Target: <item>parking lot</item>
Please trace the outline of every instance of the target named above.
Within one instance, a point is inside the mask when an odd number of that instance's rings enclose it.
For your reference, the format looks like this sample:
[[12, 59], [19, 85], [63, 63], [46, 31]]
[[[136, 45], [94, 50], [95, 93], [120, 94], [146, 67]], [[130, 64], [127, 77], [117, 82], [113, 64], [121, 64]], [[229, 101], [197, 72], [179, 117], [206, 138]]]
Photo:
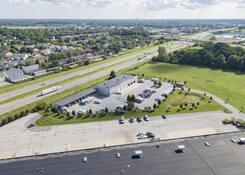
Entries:
[[[141, 144], [120, 146], [114, 147], [63, 153], [42, 156], [0, 161], [0, 168], [3, 175], [16, 175], [23, 174], [28, 175], [41, 174], [64, 175], [118, 175], [122, 174], [133, 175], [139, 174], [150, 175], [219, 175], [244, 175], [245, 171], [244, 167], [245, 161], [244, 155], [242, 154], [245, 150], [245, 145], [232, 142], [231, 137], [238, 141], [240, 137], [244, 137], [244, 132], [239, 133], [234, 133], [201, 137], [197, 137], [165, 141], [161, 141], [156, 143], [145, 143]], [[177, 145], [184, 145], [185, 147], [184, 151], [177, 153], [176, 150]], [[137, 151], [141, 156], [138, 158], [133, 158]], [[206, 142], [210, 143], [209, 147], [204, 144]]]
[[227, 114], [220, 111], [215, 111], [213, 112], [196, 113], [172, 115], [167, 115], [167, 119], [163, 119], [162, 117], [150, 117], [150, 121], [135, 122], [131, 123], [126, 119], [124, 124], [119, 124], [118, 120], [113, 121], [97, 122], [66, 125], [56, 126], [27, 128], [27, 126], [40, 116], [36, 114], [31, 114], [28, 116], [13, 122], [0, 128], [0, 140], [4, 140], [4, 142], [0, 142], [0, 158], [25, 156], [30, 155], [50, 153], [71, 150], [75, 150], [99, 147], [103, 147], [107, 143], [109, 146], [143, 142], [150, 139], [139, 139], [136, 137], [139, 132], [143, 133], [150, 132], [154, 133], [155, 137], [161, 139], [179, 138], [184, 137], [230, 132], [235, 131], [239, 131], [239, 129], [231, 125], [223, 125], [221, 121], [225, 118], [229, 118], [234, 117], [238, 119], [241, 117], [231, 114]]
[[90, 101], [90, 102], [86, 104], [77, 104], [70, 107], [70, 111], [74, 110], [74, 111], [78, 112], [79, 111], [87, 111], [91, 108], [93, 112], [98, 111], [104, 110], [107, 107], [110, 111], [114, 111], [117, 107], [122, 107], [123, 105], [127, 105], [127, 96], [130, 95], [134, 95], [136, 96], [143, 93], [146, 90], [150, 91], [149, 96], [145, 97], [141, 103], [136, 103], [134, 104], [140, 108], [140, 109], [144, 109], [144, 107], [151, 107], [157, 102], [156, 98], [162, 99], [161, 100], [165, 98], [161, 95], [164, 94], [169, 94], [172, 90], [173, 88], [171, 84], [167, 83], [162, 83], [161, 87], [154, 86], [154, 82], [149, 80], [145, 80], [143, 83], [135, 83], [137, 84], [131, 86], [127, 89], [119, 93], [122, 93], [120, 94], [115, 94], [108, 97], [99, 94], [89, 97]]

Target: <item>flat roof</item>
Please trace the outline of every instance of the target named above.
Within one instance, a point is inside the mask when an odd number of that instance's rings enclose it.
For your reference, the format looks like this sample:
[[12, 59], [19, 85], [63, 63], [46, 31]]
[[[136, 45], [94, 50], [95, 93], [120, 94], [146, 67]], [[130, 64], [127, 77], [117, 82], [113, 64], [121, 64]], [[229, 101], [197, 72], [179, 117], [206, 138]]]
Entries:
[[[0, 161], [0, 165], [1, 173], [15, 175], [23, 174], [28, 175], [39, 174], [66, 175], [64, 174], [75, 175], [122, 175], [120, 174], [135, 175], [139, 174], [146, 175], [218, 175], [245, 175], [245, 170], [244, 166], [245, 162], [245, 157], [243, 154], [245, 151], [245, 145], [240, 145], [229, 140], [234, 137], [237, 140], [245, 135], [244, 131], [236, 133], [196, 137], [166, 141], [152, 142], [113, 147], [69, 152], [63, 153], [51, 154], [43, 156], [34, 156], [25, 158], [6, 160]], [[183, 153], [175, 153], [176, 145], [185, 145], [186, 149]], [[142, 156], [138, 159], [132, 159], [132, 156], [136, 150], [142, 150]], [[82, 162], [83, 157], [87, 157], [87, 163]], [[210, 142], [210, 147], [205, 146], [204, 142]], [[115, 157], [117, 153], [120, 153], [120, 158]]]
[[136, 77], [136, 75], [127, 74], [123, 74], [117, 77], [102, 83], [96, 86], [96, 88], [105, 88], [103, 87], [109, 88], [114, 87], [126, 81]]
[[56, 105], [60, 106], [62, 107], [70, 104], [81, 98], [82, 98], [96, 92], [97, 91], [93, 88], [89, 88], [91, 89], [88, 89], [79, 93], [76, 94], [72, 96], [66, 98], [56, 103]]

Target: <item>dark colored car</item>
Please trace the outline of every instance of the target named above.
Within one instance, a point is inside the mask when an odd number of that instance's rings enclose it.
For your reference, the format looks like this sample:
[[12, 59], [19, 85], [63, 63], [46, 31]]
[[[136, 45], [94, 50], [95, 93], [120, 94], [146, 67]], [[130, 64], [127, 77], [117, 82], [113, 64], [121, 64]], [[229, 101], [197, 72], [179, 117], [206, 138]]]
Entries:
[[162, 118], [164, 119], [168, 118], [164, 115], [162, 115]]
[[137, 117], [137, 122], [142, 122], [142, 118], [141, 117]]
[[146, 134], [148, 138], [155, 138], [155, 135], [153, 133], [149, 132], [146, 133]]

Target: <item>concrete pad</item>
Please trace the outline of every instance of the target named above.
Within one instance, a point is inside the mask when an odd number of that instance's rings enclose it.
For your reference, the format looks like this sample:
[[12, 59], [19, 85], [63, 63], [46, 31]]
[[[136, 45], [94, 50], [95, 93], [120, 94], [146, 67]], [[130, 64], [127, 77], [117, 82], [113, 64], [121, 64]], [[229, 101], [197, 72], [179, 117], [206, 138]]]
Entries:
[[15, 157], [16, 152], [14, 151], [0, 151], [0, 159], [6, 159]]

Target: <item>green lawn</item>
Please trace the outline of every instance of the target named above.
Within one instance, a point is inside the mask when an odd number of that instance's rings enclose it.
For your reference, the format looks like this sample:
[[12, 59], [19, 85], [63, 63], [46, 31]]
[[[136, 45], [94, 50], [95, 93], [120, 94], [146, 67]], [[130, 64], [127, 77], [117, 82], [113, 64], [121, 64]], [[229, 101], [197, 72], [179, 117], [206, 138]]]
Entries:
[[187, 87], [204, 91], [211, 93], [219, 97], [224, 100], [229, 99], [229, 103], [236, 107], [236, 108], [241, 109], [241, 107], [245, 107], [245, 73], [239, 73], [241, 72], [236, 73], [231, 71], [225, 70], [220, 70], [205, 68], [198, 67], [173, 64], [161, 63], [150, 63], [143, 66], [136, 70], [131, 71], [128, 73], [134, 73], [142, 75], [143, 72], [148, 78], [152, 77], [156, 77], [168, 80], [187, 81]]
[[[108, 115], [102, 117], [98, 117], [94, 116], [81, 118], [82, 117], [74, 117], [69, 119], [68, 120], [64, 114], [59, 115], [59, 116], [53, 113], [44, 113], [43, 111], [43, 117], [35, 122], [39, 126], [44, 126], [57, 125], [77, 123], [88, 122], [102, 121], [111, 120], [118, 120], [123, 115], [127, 118], [140, 116], [142, 117], [147, 114], [147, 115], [152, 116], [160, 116], [164, 114], [166, 115], [169, 114], [178, 114], [185, 113], [200, 112], [209, 111], [224, 110], [224, 108], [220, 105], [214, 101], [209, 99], [208, 97], [204, 97], [203, 95], [191, 92], [182, 91], [180, 90], [176, 90], [175, 92], [168, 97], [166, 101], [165, 101], [153, 112], [144, 112], [140, 110], [130, 111], [132, 112], [127, 112], [124, 114], [120, 115], [110, 114], [106, 114]], [[191, 103], [195, 103], [195, 107], [192, 107]], [[180, 108], [180, 104], [184, 105], [182, 106], [184, 107]], [[183, 104], [187, 103], [188, 105], [186, 106]], [[199, 105], [196, 104], [199, 102]]]

